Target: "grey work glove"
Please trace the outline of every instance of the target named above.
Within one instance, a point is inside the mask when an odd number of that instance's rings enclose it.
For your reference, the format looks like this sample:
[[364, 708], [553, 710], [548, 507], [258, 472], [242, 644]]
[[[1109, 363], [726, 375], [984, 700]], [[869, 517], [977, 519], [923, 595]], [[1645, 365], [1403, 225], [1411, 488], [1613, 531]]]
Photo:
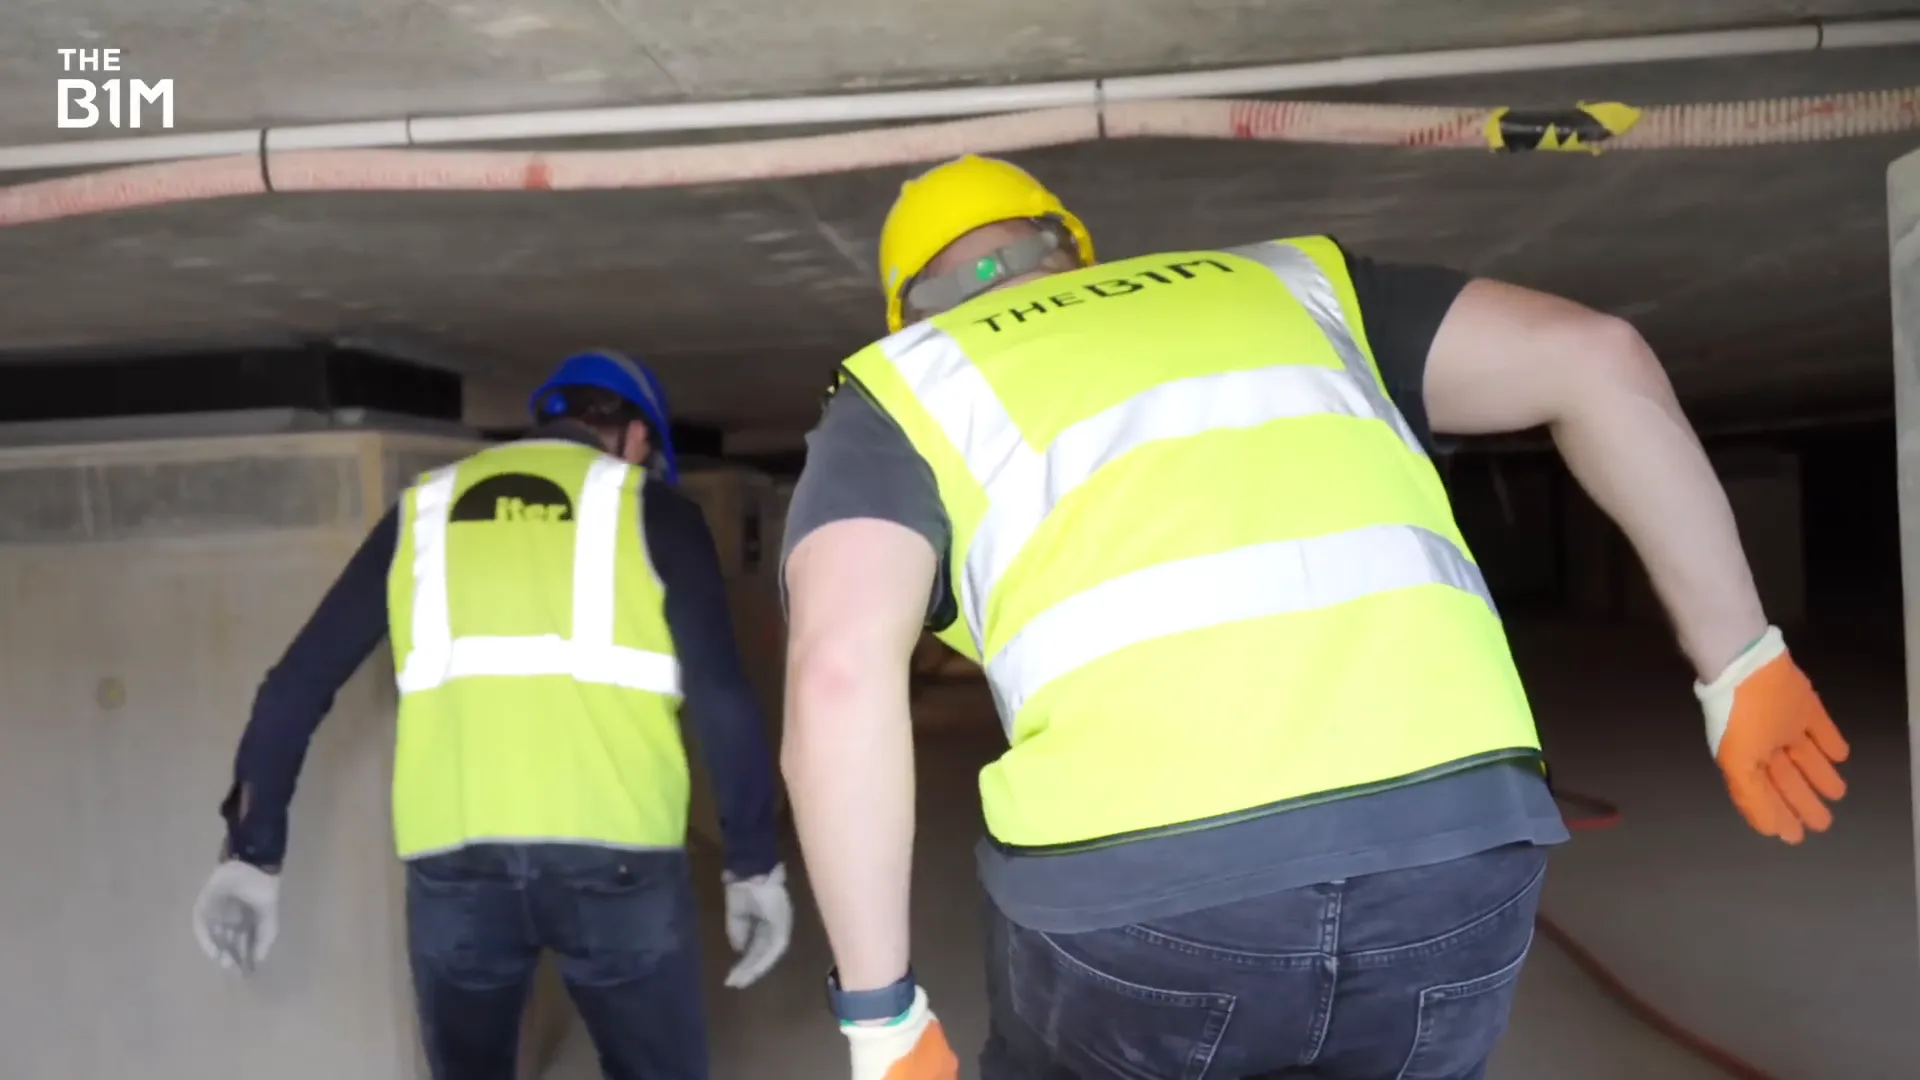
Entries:
[[738, 878], [730, 874], [724, 875], [728, 938], [733, 950], [743, 955], [726, 977], [725, 986], [737, 989], [751, 985], [767, 973], [786, 952], [790, 942], [794, 918], [783, 865], [777, 865], [766, 874], [750, 878]]
[[231, 859], [222, 862], [214, 871], [196, 898], [193, 910], [193, 930], [202, 951], [224, 969], [250, 975], [266, 957], [277, 936], [279, 878], [243, 861]]

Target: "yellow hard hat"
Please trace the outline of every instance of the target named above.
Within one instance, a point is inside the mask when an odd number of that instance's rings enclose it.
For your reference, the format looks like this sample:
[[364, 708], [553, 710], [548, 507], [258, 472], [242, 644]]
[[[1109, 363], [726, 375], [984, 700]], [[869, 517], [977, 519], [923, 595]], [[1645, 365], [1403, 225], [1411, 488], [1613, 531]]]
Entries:
[[883, 225], [879, 249], [881, 283], [886, 299], [889, 331], [898, 331], [904, 324], [904, 294], [909, 284], [947, 246], [972, 230], [1000, 221], [1023, 219], [1052, 219], [1064, 227], [1073, 240], [1082, 263], [1093, 262], [1093, 244], [1084, 226], [1053, 194], [1022, 168], [1000, 159], [966, 155], [937, 166], [905, 182]]

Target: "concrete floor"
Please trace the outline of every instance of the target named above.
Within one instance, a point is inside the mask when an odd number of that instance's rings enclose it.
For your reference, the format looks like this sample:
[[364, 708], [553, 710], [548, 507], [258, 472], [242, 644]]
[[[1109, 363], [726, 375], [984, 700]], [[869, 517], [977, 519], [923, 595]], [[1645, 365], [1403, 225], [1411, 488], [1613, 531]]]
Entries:
[[[1833, 633], [1790, 637], [1855, 746], [1836, 831], [1797, 850], [1753, 838], [1728, 807], [1703, 747], [1686, 673], [1655, 628], [1519, 624], [1513, 632], [1561, 785], [1606, 795], [1625, 810], [1625, 824], [1607, 833], [1582, 833], [1553, 857], [1546, 907], [1638, 990], [1683, 1022], [1786, 1080], [1889, 1080], [1913, 1076], [1920, 1056], [1920, 946], [1917, 942], [1909, 777], [1896, 626], [1853, 620]], [[921, 826], [915, 900], [916, 963], [970, 1075], [985, 1025], [976, 937], [978, 895], [969, 853], [977, 828], [974, 768], [996, 751], [997, 731], [978, 686], [937, 691], [921, 710]], [[1492, 1080], [1706, 1080], [1721, 1074], [1684, 1056], [1612, 1003], [1548, 942], [1540, 941], [1526, 972], [1512, 1027], [1492, 1070]], [[717, 1078], [830, 1077], [844, 1070], [842, 1042], [822, 1011], [820, 979], [830, 960], [804, 896], [793, 950], [764, 983], [742, 993], [719, 988], [725, 957], [716, 864], [711, 866], [705, 946], [713, 960], [711, 999]], [[595, 1075], [591, 1047], [576, 1025], [547, 1076], [553, 1080], [584, 1080]]]

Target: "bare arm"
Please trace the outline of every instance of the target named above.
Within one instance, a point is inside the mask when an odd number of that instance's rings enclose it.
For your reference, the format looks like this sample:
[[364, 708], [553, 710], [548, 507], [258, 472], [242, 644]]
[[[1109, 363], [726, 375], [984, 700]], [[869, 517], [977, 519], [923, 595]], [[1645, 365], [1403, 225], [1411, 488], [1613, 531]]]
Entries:
[[799, 542], [785, 563], [790, 625], [782, 764], [810, 881], [844, 989], [878, 989], [905, 975], [909, 964], [909, 899], [915, 815], [914, 760], [908, 701], [909, 661], [923, 626], [936, 568], [935, 552], [924, 537], [900, 525], [868, 517], [825, 524]]
[[1463, 291], [1441, 324], [1428, 359], [1423, 388], [1430, 421], [1435, 431], [1464, 435], [1516, 431], [1546, 425], [1575, 479], [1619, 526], [1647, 568], [1654, 588], [1677, 629], [1679, 643], [1704, 683], [1712, 680], [1765, 631], [1767, 624], [1724, 490], [1689, 424], [1655, 355], [1631, 324], [1564, 299], [1498, 282], [1476, 279]]

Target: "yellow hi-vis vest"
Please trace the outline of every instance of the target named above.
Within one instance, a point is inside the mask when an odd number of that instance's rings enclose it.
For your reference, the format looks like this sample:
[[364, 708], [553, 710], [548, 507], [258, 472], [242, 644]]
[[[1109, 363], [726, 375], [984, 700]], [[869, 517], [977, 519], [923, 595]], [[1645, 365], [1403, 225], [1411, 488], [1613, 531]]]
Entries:
[[1106, 263], [987, 294], [873, 344], [844, 362], [844, 373], [896, 422], [931, 469], [952, 524], [951, 576], [959, 618], [939, 636], [985, 668], [1011, 748], [980, 775], [988, 831], [1008, 848], [1070, 850], [1404, 784], [1502, 758], [1539, 759], [1538, 735], [1496, 611], [1454, 519], [1438, 473], [1387, 394], [1372, 358], [1343, 256], [1331, 240], [1315, 237]]
[[684, 844], [689, 794], [688, 765], [678, 726], [679, 669], [664, 612], [664, 592], [646, 552], [639, 510], [643, 472], [592, 448], [561, 441], [528, 441], [491, 448], [424, 476], [403, 495], [397, 551], [389, 573], [389, 615], [400, 705], [392, 801], [396, 846], [405, 859], [487, 842], [568, 842], [624, 848], [678, 848]]

